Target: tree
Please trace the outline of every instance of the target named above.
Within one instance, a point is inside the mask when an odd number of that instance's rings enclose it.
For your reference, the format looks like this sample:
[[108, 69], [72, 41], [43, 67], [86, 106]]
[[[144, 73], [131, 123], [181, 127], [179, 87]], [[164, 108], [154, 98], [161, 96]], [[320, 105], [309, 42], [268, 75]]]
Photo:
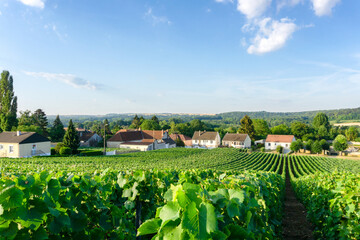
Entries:
[[323, 125], [322, 125], [318, 128], [317, 133], [317, 139], [319, 139], [328, 138], [329, 134], [328, 129]]
[[324, 139], [323, 138], [320, 142], [321, 147], [324, 152], [324, 155], [330, 148], [330, 144]]
[[241, 119], [240, 123], [240, 127], [239, 131], [240, 133], [244, 133], [248, 134], [251, 139], [254, 140], [255, 135], [255, 131], [253, 123], [251, 119], [248, 115], [246, 115]]
[[303, 149], [304, 147], [303, 141], [300, 139], [296, 140], [298, 143], [300, 149]]
[[151, 119], [152, 120], [156, 122], [158, 123], [156, 124], [159, 124], [159, 120], [155, 114]]
[[273, 134], [286, 135], [290, 134], [290, 130], [289, 127], [284, 124], [281, 124], [272, 128], [271, 129], [271, 130]]
[[305, 149], [311, 152], [313, 141], [312, 140], [308, 140], [305, 144]]
[[292, 142], [290, 146], [290, 150], [296, 153], [300, 150], [299, 142], [297, 141], [293, 141], [295, 142]]
[[280, 145], [279, 144], [276, 148], [276, 150], [279, 154], [283, 153], [283, 147]]
[[150, 120], [146, 119], [148, 120], [144, 120], [142, 124], [140, 126], [141, 129], [144, 130], [161, 130], [161, 128], [159, 124], [155, 121], [154, 120]]
[[139, 128], [141, 124], [140, 119], [137, 114], [136, 114], [133, 119], [132, 123], [130, 127], [133, 128], [137, 129]]
[[55, 121], [54, 119], [53, 125], [50, 129], [50, 133], [49, 134], [52, 141], [53, 142], [59, 142], [63, 140], [65, 133], [64, 127], [62, 122], [61, 121], [59, 117], [59, 115], [57, 115]]
[[253, 122], [255, 133], [256, 138], [259, 139], [266, 138], [267, 135], [271, 133], [270, 129], [267, 122], [265, 120], [261, 119], [254, 119]]
[[311, 132], [310, 128], [307, 124], [300, 122], [293, 122], [291, 125], [291, 133], [298, 139], [302, 139], [304, 135], [305, 135]]
[[314, 153], [318, 154], [322, 152], [322, 148], [320, 143], [318, 142], [320, 141], [317, 141], [313, 142], [313, 143], [311, 147], [311, 151]]
[[13, 83], [13, 79], [9, 72], [7, 71], [3, 71], [1, 75], [0, 86], [0, 127], [2, 131], [10, 131], [13, 127], [17, 127], [17, 120], [16, 116], [17, 112], [17, 98], [14, 94]]
[[34, 119], [34, 125], [40, 127], [40, 128], [42, 131], [42, 135], [47, 136], [48, 136], [47, 127], [48, 123], [46, 115], [42, 109], [37, 109], [32, 115], [33, 121]]
[[355, 141], [355, 140], [359, 135], [358, 129], [354, 126], [351, 126], [350, 128], [346, 130], [345, 134], [348, 141]]
[[78, 149], [80, 145], [79, 140], [79, 136], [75, 128], [71, 119], [70, 119], [69, 123], [68, 128], [64, 136], [63, 143], [64, 147], [68, 147], [72, 149], [73, 154], [77, 153], [77, 149]]
[[335, 150], [340, 152], [341, 153], [348, 148], [348, 145], [347, 140], [345, 136], [340, 134], [341, 135], [338, 135], [335, 139], [333, 143], [333, 146]]
[[205, 130], [206, 126], [202, 121], [198, 119], [193, 119], [195, 120], [190, 121], [190, 128], [194, 131], [201, 131]]
[[29, 110], [25, 110], [24, 112], [20, 111], [20, 117], [18, 121], [18, 125], [29, 126], [34, 124], [34, 119], [32, 117], [31, 111]]
[[330, 124], [328, 118], [328, 117], [325, 113], [319, 112], [321, 113], [316, 113], [318, 114], [314, 117], [313, 122], [313, 127], [314, 125], [315, 129], [319, 129], [321, 125], [322, 126], [324, 126], [329, 132], [330, 128]]
[[177, 147], [185, 147], [185, 143], [178, 137], [175, 141]]

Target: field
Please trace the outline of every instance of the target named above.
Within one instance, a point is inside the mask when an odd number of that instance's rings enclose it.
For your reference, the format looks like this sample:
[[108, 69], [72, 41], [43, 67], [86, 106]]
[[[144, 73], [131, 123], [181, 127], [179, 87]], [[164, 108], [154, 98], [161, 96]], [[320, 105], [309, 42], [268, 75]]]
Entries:
[[311, 232], [316, 239], [360, 239], [360, 162], [335, 158], [257, 153], [249, 153], [235, 149], [173, 149], [131, 153], [114, 156], [75, 157], [50, 157], [19, 159], [0, 159], [0, 239], [198, 239], [286, 239], [288, 226], [282, 221], [288, 221], [287, 204], [289, 192], [293, 192], [306, 208], [308, 219], [312, 225]]

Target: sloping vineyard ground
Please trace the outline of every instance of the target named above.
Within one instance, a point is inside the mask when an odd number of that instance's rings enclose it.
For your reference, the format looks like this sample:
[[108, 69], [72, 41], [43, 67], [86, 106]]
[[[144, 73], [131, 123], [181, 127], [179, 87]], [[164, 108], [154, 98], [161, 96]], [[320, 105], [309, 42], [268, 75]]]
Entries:
[[[78, 157], [58, 158], [0, 159], [0, 239], [187, 239], [310, 239], [314, 238], [343, 239], [359, 239], [359, 163], [353, 161], [305, 156], [281, 156], [277, 154], [259, 153], [249, 153], [236, 149], [216, 149], [212, 150], [192, 149], [168, 149], [148, 152], [140, 152], [115, 156]], [[306, 222], [306, 214], [313, 225]], [[306, 209], [299, 203], [297, 198], [303, 203]]]

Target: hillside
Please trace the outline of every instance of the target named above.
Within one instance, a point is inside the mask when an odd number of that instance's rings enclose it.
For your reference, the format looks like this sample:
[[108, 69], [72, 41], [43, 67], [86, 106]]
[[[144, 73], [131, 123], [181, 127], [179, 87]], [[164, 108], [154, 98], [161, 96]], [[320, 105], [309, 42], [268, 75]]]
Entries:
[[[325, 112], [328, 116], [330, 121], [334, 123], [339, 123], [343, 121], [356, 120], [360, 120], [360, 107], [358, 108], [354, 108], [331, 110], [321, 110], [297, 112], [268, 112], [264, 111], [252, 112], [244, 112], [238, 111], [215, 114], [190, 114], [182, 113], [184, 114], [174, 113], [156, 113], [156, 114], [160, 120], [168, 120], [172, 118], [180, 119], [183, 121], [189, 121], [196, 119], [207, 121], [215, 125], [226, 124], [238, 124], [241, 118], [246, 115], [250, 116], [253, 119], [263, 119], [267, 121], [271, 127], [282, 123], [289, 124], [294, 121], [299, 121], [307, 123], [310, 123], [314, 117], [319, 112]], [[120, 120], [125, 121], [131, 121], [135, 114], [136, 113], [127, 113], [119, 114], [111, 113], [113, 114], [101, 115], [61, 115], [62, 122], [66, 123], [71, 119], [76, 122], [95, 121], [95, 120], [102, 121], [106, 118], [111, 122]], [[139, 116], [143, 116], [145, 118], [150, 118], [155, 114], [151, 113], [138, 113]], [[52, 115], [48, 116], [49, 122], [52, 122], [56, 116]]]

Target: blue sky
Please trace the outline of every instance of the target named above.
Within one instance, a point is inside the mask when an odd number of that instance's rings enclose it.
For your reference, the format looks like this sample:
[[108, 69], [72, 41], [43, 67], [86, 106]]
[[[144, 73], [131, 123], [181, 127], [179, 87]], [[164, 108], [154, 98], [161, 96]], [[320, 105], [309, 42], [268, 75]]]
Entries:
[[140, 113], [161, 112], [184, 113], [216, 113], [230, 111], [297, 111], [359, 107], [360, 97], [360, 0], [238, 0], [158, 0], [154, 1], [116, 0], [97, 1], [89, 0], [0, 0], [0, 70], [8, 70], [13, 75], [19, 110], [42, 108], [48, 114], [98, 114], [135, 112]]

